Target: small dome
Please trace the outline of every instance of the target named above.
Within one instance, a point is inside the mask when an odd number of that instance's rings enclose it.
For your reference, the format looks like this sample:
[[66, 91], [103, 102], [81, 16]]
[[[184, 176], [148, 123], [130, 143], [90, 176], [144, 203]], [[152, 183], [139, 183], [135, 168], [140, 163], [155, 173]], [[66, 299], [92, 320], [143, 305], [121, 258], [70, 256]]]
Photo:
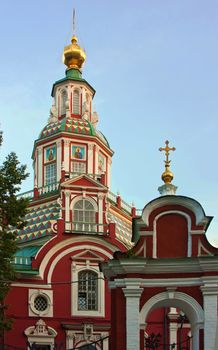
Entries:
[[73, 36], [71, 40], [71, 44], [69, 45], [64, 47], [63, 57], [63, 61], [64, 63], [68, 68], [69, 69], [75, 68], [80, 70], [86, 58], [86, 55], [84, 50], [77, 44], [78, 40], [76, 36]]
[[109, 144], [107, 140], [103, 134], [99, 131], [95, 129], [93, 125], [88, 121], [84, 119], [72, 118], [63, 118], [63, 119], [56, 122], [47, 124], [42, 130], [40, 134], [38, 139], [42, 139], [53, 135], [62, 132], [85, 135], [95, 136], [99, 138], [106, 146], [110, 148]]

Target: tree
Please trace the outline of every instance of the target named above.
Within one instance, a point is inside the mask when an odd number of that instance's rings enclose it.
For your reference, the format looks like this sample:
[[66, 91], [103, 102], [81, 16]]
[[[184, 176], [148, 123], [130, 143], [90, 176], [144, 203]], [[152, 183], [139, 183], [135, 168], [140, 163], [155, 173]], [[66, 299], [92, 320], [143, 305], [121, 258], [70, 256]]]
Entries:
[[[7, 309], [7, 305], [5, 305], [5, 298], [10, 288], [10, 284], [16, 277], [16, 273], [12, 263], [13, 257], [17, 249], [16, 234], [16, 228], [22, 228], [25, 224], [24, 218], [27, 210], [28, 200], [23, 198], [17, 198], [17, 193], [19, 192], [21, 183], [28, 175], [26, 172], [26, 166], [20, 164], [14, 151], [8, 155], [3, 163], [0, 167], [0, 336], [4, 338], [4, 331], [10, 329], [12, 321], [5, 316], [5, 310]], [[2, 132], [0, 132], [0, 146], [2, 142]]]

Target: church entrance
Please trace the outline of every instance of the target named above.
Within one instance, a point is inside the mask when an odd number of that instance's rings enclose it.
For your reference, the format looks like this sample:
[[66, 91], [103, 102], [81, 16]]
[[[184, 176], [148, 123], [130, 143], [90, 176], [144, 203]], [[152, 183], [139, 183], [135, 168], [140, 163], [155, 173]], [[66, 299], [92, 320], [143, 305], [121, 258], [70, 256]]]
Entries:
[[164, 307], [153, 310], [149, 315], [146, 322], [146, 324], [144, 343], [144, 349], [147, 350], [157, 349], [162, 350], [191, 350], [191, 341], [192, 339], [190, 327], [190, 323], [187, 317], [183, 311], [177, 308], [171, 307]]
[[196, 300], [187, 294], [171, 290], [170, 293], [166, 292], [160, 293], [154, 296], [147, 301], [142, 308], [140, 314], [141, 329], [144, 324], [144, 349], [147, 350], [153, 349], [166, 350], [199, 350], [200, 342], [204, 341], [200, 337], [200, 331], [203, 327], [203, 310]]

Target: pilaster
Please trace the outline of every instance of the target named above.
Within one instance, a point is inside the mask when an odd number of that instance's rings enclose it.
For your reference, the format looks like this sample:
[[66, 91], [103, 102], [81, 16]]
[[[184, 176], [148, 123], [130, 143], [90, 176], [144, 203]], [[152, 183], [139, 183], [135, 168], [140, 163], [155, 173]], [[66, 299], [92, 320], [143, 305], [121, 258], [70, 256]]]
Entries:
[[139, 287], [139, 284], [131, 284], [122, 289], [126, 299], [126, 350], [140, 350], [140, 327], [139, 310], [139, 306], [140, 298], [143, 290], [144, 289]]
[[204, 315], [205, 319], [204, 326], [204, 349], [210, 350], [214, 350], [215, 348], [215, 343], [217, 342], [216, 338], [217, 322], [217, 306], [218, 288], [218, 284], [217, 282], [215, 283], [206, 283], [203, 287], [202, 285], [201, 290], [203, 295], [204, 309]]

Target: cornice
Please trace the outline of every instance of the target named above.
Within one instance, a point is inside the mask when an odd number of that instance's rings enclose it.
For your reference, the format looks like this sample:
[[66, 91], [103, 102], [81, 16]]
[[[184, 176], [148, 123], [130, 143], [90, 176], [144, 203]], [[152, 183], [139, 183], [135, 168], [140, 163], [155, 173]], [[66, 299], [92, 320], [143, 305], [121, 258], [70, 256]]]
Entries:
[[102, 264], [102, 270], [107, 278], [111, 278], [126, 274], [157, 274], [172, 274], [186, 273], [191, 274], [195, 273], [214, 272], [218, 273], [218, 256], [211, 257], [194, 258], [174, 259], [148, 259], [144, 258], [118, 259], [114, 259]]

